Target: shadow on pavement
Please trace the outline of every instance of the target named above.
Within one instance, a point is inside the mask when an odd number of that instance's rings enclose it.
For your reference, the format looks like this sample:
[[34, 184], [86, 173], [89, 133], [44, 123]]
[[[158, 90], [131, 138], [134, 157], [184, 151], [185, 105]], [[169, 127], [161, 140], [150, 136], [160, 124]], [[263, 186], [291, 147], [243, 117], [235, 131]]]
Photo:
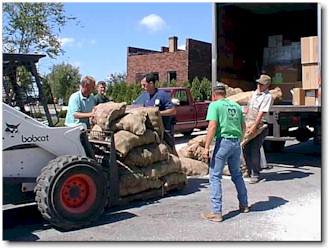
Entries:
[[[283, 205], [287, 203], [288, 201], [280, 197], [273, 196], [269, 196], [267, 201], [260, 201], [253, 204], [249, 206], [249, 212], [258, 212], [267, 211], [278, 207]], [[235, 211], [231, 211], [223, 216], [224, 219], [230, 219], [240, 214], [239, 210], [233, 210]]]
[[109, 214], [117, 211], [120, 211], [132, 208], [141, 207], [141, 206], [153, 204], [158, 203], [163, 199], [168, 197], [189, 195], [196, 192], [201, 191], [202, 188], [206, 188], [209, 184], [209, 179], [207, 178], [190, 177], [189, 179], [188, 177], [188, 183], [183, 189], [179, 190], [175, 190], [168, 192], [163, 196], [161, 196], [150, 198], [146, 200], [138, 200], [132, 201], [126, 204], [112, 207], [108, 208], [108, 212]]
[[267, 201], [260, 201], [250, 205], [250, 212], [256, 212], [267, 211], [278, 207], [283, 205], [287, 203], [288, 201], [280, 197], [273, 196], [269, 196]]
[[278, 166], [276, 164], [290, 165], [296, 168], [306, 166], [317, 167], [321, 167], [321, 145], [314, 145], [313, 140], [309, 140], [309, 141], [286, 146], [282, 153], [266, 153], [267, 163], [275, 165], [272, 166]]
[[188, 195], [193, 193], [198, 192], [203, 188], [207, 188], [207, 187], [209, 184], [209, 179], [207, 178], [189, 177], [187, 186], [186, 186], [181, 190], [174, 192], [170, 193], [170, 196], [175, 196], [180, 195], [178, 196], [184, 195]]
[[297, 179], [301, 179], [309, 176], [313, 174], [314, 173], [310, 173], [297, 170], [292, 170], [286, 169], [288, 170], [281, 170], [273, 172], [263, 172], [262, 170], [261, 177], [265, 182], [274, 181], [279, 181]]
[[[136, 217], [136, 215], [132, 213], [124, 211], [113, 212], [113, 210], [108, 210], [102, 214], [97, 221], [92, 224], [93, 225], [88, 226], [88, 228], [92, 227], [96, 227], [101, 225], [113, 223], [118, 222], [124, 220], [130, 219]], [[125, 210], [128, 207], [124, 207]]]
[[31, 205], [29, 206], [15, 208], [3, 211], [3, 240], [8, 241], [35, 241], [39, 238], [31, 232], [38, 230], [46, 230], [47, 226], [44, 223], [45, 221], [38, 210], [36, 205]]

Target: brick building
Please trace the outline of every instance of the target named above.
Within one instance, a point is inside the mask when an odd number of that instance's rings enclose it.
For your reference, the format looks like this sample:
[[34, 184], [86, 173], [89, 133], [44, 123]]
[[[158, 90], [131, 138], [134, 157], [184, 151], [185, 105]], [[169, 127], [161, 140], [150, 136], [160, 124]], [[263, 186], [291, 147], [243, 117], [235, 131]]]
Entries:
[[187, 81], [192, 82], [195, 77], [197, 77], [201, 80], [204, 76], [211, 81], [211, 43], [208, 43], [191, 39], [186, 39], [186, 50], [181, 50], [177, 48], [177, 36], [169, 37], [169, 47], [161, 47], [161, 51], [157, 51], [139, 48], [128, 47], [127, 52], [127, 83], [135, 83], [140, 81], [142, 75], [149, 73], [154, 73], [160, 82], [169, 82], [174, 79], [180, 84]]

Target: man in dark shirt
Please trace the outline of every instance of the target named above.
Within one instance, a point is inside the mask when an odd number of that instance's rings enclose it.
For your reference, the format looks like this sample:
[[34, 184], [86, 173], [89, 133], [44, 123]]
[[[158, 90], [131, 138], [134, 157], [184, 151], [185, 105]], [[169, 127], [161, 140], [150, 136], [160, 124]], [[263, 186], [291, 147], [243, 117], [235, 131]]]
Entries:
[[164, 135], [164, 139], [167, 143], [173, 150], [174, 153], [177, 154], [175, 149], [174, 132], [174, 117], [176, 114], [176, 110], [174, 105], [166, 92], [162, 90], [155, 87], [155, 76], [152, 74], [147, 74], [143, 76], [141, 82], [141, 86], [148, 94], [143, 104], [144, 107], [150, 106], [159, 107], [160, 113], [161, 113], [164, 126], [165, 130]]
[[106, 82], [102, 81], [99, 81], [97, 84], [97, 92], [98, 92], [94, 97], [96, 106], [97, 105], [101, 103], [104, 103], [109, 101], [109, 98], [105, 95], [106, 93]]

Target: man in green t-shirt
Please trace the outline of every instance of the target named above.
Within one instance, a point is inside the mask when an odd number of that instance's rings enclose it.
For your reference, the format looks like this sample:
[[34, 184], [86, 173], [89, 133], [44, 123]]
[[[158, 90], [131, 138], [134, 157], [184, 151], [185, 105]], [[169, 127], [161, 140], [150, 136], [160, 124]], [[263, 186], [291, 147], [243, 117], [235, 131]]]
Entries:
[[241, 147], [240, 142], [245, 133], [246, 127], [241, 107], [235, 102], [225, 98], [226, 92], [226, 86], [222, 83], [218, 83], [213, 89], [213, 97], [212, 95], [214, 101], [210, 103], [207, 114], [208, 128], [203, 156], [207, 161], [209, 158], [209, 148], [215, 137], [214, 149], [210, 162], [209, 175], [209, 179], [211, 191], [211, 212], [203, 212], [202, 217], [207, 220], [218, 222], [223, 221], [222, 212], [222, 188], [221, 184], [223, 171], [225, 165], [227, 162], [230, 171], [231, 179], [235, 185], [238, 194], [239, 206], [240, 212], [245, 213], [249, 212], [247, 190], [240, 169], [240, 165]]
[[98, 92], [94, 97], [96, 105], [97, 105], [101, 103], [105, 103], [109, 101], [109, 98], [105, 95], [106, 93], [106, 82], [102, 81], [99, 81], [97, 84], [97, 92]]

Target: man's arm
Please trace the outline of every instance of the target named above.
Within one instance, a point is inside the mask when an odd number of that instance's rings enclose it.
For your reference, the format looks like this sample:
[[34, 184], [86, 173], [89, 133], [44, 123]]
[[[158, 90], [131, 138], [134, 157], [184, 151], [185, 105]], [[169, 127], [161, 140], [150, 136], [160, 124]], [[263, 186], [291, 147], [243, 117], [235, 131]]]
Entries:
[[75, 119], [86, 118], [93, 117], [95, 114], [96, 107], [94, 107], [92, 111], [92, 112], [85, 113], [81, 112], [77, 112], [73, 114], [73, 115]]
[[246, 125], [245, 121], [242, 121], [241, 125], [242, 131], [242, 138], [244, 138], [246, 131]]
[[203, 153], [203, 157], [206, 159], [210, 158], [209, 157], [209, 153], [210, 145], [212, 144], [214, 136], [215, 136], [217, 127], [217, 121], [213, 120], [210, 120], [208, 126], [207, 134], [206, 138], [204, 151]]
[[163, 116], [172, 116], [176, 115], [176, 111], [175, 107], [173, 107], [171, 108], [166, 110], [160, 111], [160, 114]]

